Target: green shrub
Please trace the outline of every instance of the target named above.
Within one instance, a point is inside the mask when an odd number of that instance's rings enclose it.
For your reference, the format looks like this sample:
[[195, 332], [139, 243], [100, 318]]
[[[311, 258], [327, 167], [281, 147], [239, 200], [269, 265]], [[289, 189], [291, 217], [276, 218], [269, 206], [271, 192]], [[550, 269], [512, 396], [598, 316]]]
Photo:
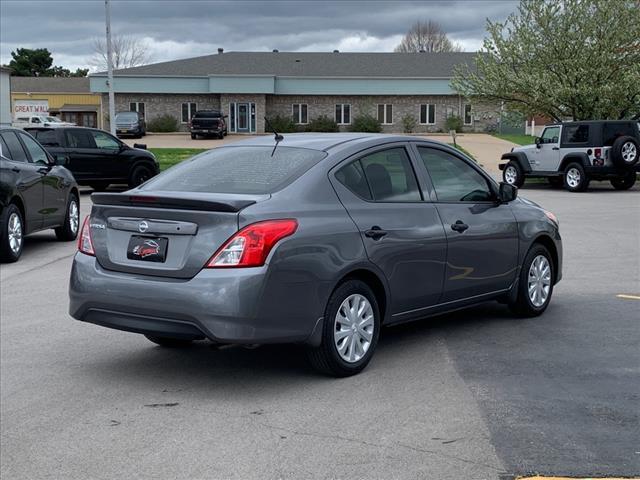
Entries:
[[415, 117], [411, 114], [407, 114], [402, 117], [401, 122], [402, 122], [403, 128], [404, 133], [413, 133], [413, 132], [417, 125], [417, 121]]
[[147, 130], [154, 132], [174, 132], [178, 131], [178, 119], [170, 114], [165, 114], [152, 118], [147, 124]]
[[339, 132], [339, 128], [336, 122], [332, 119], [325, 115], [322, 115], [310, 121], [306, 128], [306, 132]]
[[[274, 130], [278, 133], [290, 133], [297, 132], [298, 128], [291, 117], [284, 117], [279, 115], [272, 117], [267, 117], [269, 122]], [[265, 125], [265, 131], [270, 133], [269, 127]]]
[[445, 124], [447, 132], [453, 130], [457, 132], [461, 132], [463, 127], [463, 123], [462, 119], [458, 116], [451, 116], [446, 119], [446, 120]]
[[367, 114], [362, 114], [364, 115], [359, 115], [354, 118], [351, 126], [349, 131], [355, 132], [359, 132], [378, 133], [382, 131], [382, 127], [380, 123], [377, 118], [371, 115]]

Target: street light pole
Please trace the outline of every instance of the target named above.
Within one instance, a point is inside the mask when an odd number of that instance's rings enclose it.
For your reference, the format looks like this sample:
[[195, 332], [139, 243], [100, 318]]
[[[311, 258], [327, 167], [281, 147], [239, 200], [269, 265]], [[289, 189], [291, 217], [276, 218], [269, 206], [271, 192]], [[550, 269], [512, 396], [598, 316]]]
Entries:
[[107, 65], [108, 74], [108, 78], [107, 82], [108, 86], [109, 110], [109, 120], [110, 132], [114, 135], [116, 134], [115, 115], [115, 100], [113, 80], [112, 44], [111, 39], [111, 29], [110, 0], [105, 0], [106, 34]]

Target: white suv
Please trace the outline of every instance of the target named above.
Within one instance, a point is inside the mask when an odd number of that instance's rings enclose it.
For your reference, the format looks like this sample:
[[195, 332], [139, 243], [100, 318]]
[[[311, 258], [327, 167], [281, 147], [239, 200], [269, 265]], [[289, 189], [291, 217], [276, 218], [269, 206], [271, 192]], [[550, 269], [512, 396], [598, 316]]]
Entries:
[[535, 144], [512, 148], [511, 152], [502, 155], [502, 159], [508, 162], [499, 165], [505, 182], [518, 187], [523, 185], [526, 178], [535, 178], [546, 177], [554, 187], [563, 185], [568, 190], [574, 192], [587, 190], [590, 180], [609, 180], [615, 189], [624, 190], [631, 188], [636, 183], [636, 175], [640, 168], [640, 124], [634, 121], [586, 121], [562, 123], [546, 126], [541, 137], [536, 138]]
[[25, 116], [16, 117], [12, 123], [12, 127], [16, 128], [37, 127], [48, 127], [53, 128], [67, 126], [74, 126], [74, 123], [64, 122], [56, 117], [45, 115], [23, 115]]

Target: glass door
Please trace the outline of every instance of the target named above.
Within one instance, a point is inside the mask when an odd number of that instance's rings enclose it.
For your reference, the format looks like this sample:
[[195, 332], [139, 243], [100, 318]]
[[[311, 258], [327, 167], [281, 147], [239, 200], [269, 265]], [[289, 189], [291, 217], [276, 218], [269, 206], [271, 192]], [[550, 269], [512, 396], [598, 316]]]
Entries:
[[238, 111], [237, 116], [237, 132], [249, 132], [249, 103], [238, 103], [237, 106]]

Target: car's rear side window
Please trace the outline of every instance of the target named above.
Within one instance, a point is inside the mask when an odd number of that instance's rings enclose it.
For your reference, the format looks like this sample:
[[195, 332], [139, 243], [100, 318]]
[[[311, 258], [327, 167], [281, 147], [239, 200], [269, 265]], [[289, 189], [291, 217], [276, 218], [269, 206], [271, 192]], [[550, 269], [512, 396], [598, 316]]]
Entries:
[[372, 195], [363, 171], [360, 161], [355, 161], [346, 165], [336, 172], [336, 177], [338, 181], [359, 197], [368, 200], [373, 200]]
[[4, 157], [5, 158], [11, 159], [11, 155], [7, 146], [2, 136], [0, 136], [0, 156]]
[[232, 146], [214, 149], [196, 156], [166, 171], [147, 182], [142, 188], [143, 190], [164, 191], [177, 191], [246, 194], [265, 194], [274, 192], [283, 188], [295, 180], [327, 155], [324, 151], [278, 146], [272, 156], [273, 146], [239, 147]]
[[39, 142], [41, 145], [48, 146], [59, 146], [58, 141], [55, 130], [33, 130], [29, 131]]
[[587, 143], [589, 140], [589, 125], [584, 124], [582, 125], [568, 125], [563, 128], [563, 142], [573, 144], [580, 143]]
[[15, 132], [11, 131], [0, 134], [5, 142], [6, 143], [9, 154], [4, 156], [15, 161], [26, 162], [28, 161], [28, 157], [26, 153]]
[[96, 148], [96, 145], [90, 132], [90, 131], [78, 129], [70, 129], [65, 132], [67, 140], [67, 146], [70, 148]]
[[638, 130], [636, 128], [634, 132], [634, 124], [631, 122], [627, 123], [605, 123], [603, 131], [604, 141], [604, 146], [612, 146], [616, 139], [622, 136], [631, 136], [637, 138], [638, 134]]
[[422, 200], [416, 177], [406, 150], [402, 146], [376, 152], [360, 158], [360, 162], [370, 188], [374, 200], [380, 202], [410, 202]]

